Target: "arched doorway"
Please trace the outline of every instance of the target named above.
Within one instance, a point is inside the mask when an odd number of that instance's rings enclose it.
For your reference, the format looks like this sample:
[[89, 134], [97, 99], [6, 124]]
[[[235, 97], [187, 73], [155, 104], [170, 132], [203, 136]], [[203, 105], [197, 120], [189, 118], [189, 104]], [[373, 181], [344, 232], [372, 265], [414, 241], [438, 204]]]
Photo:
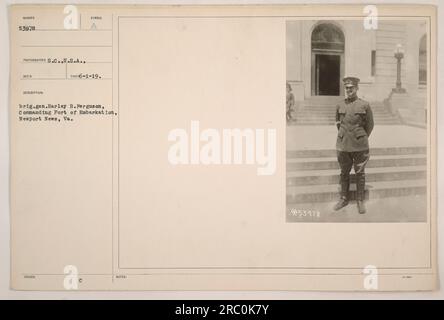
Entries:
[[312, 59], [311, 76], [311, 87], [312, 95], [329, 96], [338, 96], [343, 94], [342, 82], [341, 80], [344, 75], [344, 56], [345, 40], [344, 35], [339, 27], [331, 23], [321, 23], [314, 28], [311, 38]]

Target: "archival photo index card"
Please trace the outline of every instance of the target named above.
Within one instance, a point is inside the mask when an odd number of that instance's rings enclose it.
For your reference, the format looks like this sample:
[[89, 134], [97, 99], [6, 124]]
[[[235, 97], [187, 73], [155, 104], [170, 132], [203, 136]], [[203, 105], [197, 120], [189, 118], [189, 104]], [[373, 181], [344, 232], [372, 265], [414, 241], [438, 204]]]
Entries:
[[436, 230], [436, 11], [434, 6], [379, 5], [253, 6], [171, 6], [13, 5], [9, 7], [10, 44], [11, 258], [11, 288], [19, 290], [318, 290], [389, 291], [432, 290], [437, 289]]

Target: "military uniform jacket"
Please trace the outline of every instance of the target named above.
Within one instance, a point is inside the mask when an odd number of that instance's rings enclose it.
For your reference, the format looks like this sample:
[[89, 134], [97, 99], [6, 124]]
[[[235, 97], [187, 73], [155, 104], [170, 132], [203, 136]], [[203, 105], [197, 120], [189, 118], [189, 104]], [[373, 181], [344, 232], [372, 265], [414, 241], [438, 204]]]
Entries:
[[338, 128], [338, 133], [336, 147], [338, 151], [354, 152], [368, 150], [369, 148], [368, 138], [373, 130], [374, 124], [372, 111], [368, 102], [357, 97], [353, 99], [346, 99], [336, 106], [336, 124]]

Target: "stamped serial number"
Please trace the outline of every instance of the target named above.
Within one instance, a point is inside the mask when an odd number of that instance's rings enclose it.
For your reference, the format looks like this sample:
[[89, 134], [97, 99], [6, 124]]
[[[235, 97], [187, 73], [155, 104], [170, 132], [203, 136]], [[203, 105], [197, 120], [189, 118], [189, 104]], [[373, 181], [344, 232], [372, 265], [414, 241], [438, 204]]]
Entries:
[[320, 216], [320, 211], [316, 210], [306, 209], [301, 209], [291, 208], [290, 210], [290, 214], [295, 217], [310, 217], [319, 218]]

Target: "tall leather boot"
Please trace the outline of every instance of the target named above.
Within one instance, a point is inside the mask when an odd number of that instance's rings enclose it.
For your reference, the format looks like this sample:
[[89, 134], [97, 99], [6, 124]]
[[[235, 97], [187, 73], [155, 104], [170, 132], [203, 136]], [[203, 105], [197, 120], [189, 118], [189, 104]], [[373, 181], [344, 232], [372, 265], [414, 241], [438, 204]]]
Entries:
[[359, 214], [363, 214], [366, 213], [366, 209], [364, 204], [365, 196], [365, 174], [363, 173], [357, 173], [356, 176], [357, 191], [356, 196], [358, 210]]
[[344, 207], [348, 205], [349, 200], [349, 195], [350, 179], [349, 174], [342, 174], [341, 172], [340, 179], [340, 183], [341, 189], [340, 198], [334, 207], [335, 211], [339, 210]]

